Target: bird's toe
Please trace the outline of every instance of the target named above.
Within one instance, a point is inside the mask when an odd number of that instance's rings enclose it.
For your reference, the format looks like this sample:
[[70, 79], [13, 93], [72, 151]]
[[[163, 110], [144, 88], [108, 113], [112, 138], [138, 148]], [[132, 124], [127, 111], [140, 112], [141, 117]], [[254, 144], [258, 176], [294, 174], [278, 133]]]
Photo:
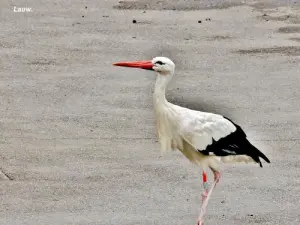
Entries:
[[197, 225], [204, 225], [203, 221], [198, 221]]

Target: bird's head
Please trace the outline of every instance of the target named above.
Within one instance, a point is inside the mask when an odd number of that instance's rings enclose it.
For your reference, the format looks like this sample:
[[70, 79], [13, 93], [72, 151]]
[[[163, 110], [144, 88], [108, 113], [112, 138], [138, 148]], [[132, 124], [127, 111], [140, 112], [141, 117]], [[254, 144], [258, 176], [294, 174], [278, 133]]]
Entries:
[[156, 57], [151, 60], [142, 61], [124, 62], [120, 62], [112, 64], [116, 66], [129, 67], [138, 68], [143, 69], [156, 71], [159, 75], [171, 75], [174, 73], [175, 65], [169, 58], [163, 57]]
[[175, 64], [168, 58], [164, 57], [157, 57], [153, 58], [151, 62], [152, 62], [153, 67], [152, 68], [153, 70], [163, 75], [171, 74], [173, 73], [175, 68]]

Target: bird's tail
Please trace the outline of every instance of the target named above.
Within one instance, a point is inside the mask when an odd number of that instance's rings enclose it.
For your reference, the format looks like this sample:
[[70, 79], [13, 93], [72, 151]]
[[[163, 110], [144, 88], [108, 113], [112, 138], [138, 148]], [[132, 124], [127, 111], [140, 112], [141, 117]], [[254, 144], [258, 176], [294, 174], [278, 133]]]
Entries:
[[267, 163], [270, 163], [270, 161], [265, 154], [264, 154], [249, 142], [250, 149], [249, 150], [251, 151], [248, 151], [252, 153], [248, 155], [251, 156], [255, 162], [259, 163], [260, 167], [263, 167], [261, 162], [260, 159], [260, 158], [264, 159]]

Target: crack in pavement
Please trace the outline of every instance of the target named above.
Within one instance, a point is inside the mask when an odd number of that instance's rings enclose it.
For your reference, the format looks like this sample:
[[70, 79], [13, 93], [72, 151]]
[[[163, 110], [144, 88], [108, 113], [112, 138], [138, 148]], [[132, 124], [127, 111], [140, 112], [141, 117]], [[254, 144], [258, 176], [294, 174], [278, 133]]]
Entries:
[[1, 168], [0, 169], [0, 180], [14, 180], [12, 176], [7, 173]]

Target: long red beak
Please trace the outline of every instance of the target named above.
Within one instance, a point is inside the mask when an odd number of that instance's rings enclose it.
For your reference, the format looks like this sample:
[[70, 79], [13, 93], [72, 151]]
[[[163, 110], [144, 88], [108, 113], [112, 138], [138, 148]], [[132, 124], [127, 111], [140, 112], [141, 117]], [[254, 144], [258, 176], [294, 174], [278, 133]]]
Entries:
[[119, 62], [112, 64], [115, 66], [129, 67], [138, 68], [149, 70], [153, 70], [153, 65], [151, 60], [146, 60], [148, 61], [141, 61], [125, 62]]

